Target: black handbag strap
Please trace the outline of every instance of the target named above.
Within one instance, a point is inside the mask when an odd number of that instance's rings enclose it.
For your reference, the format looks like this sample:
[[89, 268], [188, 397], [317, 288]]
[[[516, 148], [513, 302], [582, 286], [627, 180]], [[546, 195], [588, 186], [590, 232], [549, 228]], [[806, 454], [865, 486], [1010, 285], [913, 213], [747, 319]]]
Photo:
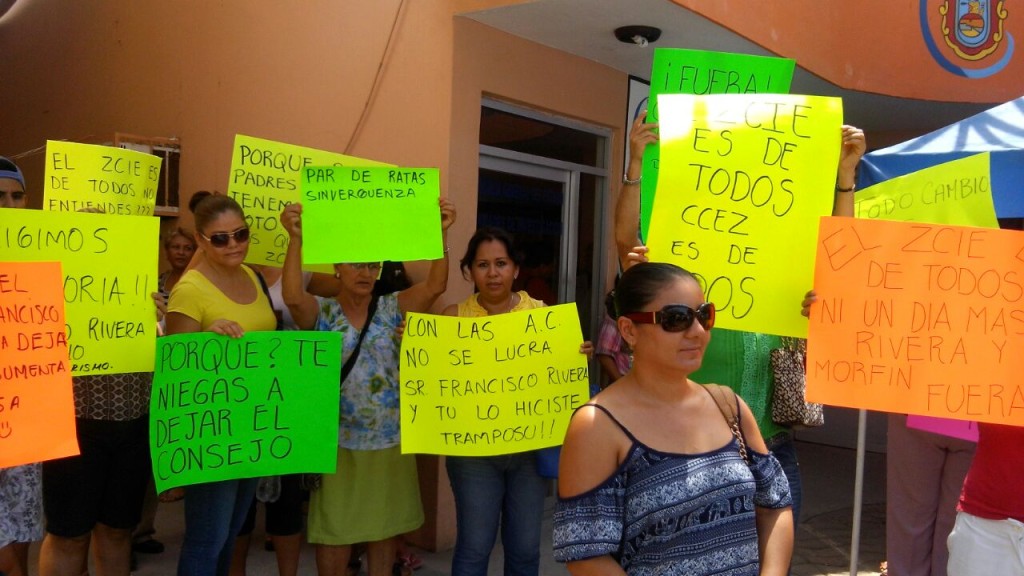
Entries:
[[272, 313], [275, 317], [276, 321], [276, 330], [280, 332], [283, 328], [283, 317], [281, 313], [274, 308], [274, 304], [270, 294], [268, 284], [260, 271], [254, 268], [250, 268], [255, 274], [259, 282], [263, 292], [266, 297]]
[[355, 348], [341, 369], [340, 381], [342, 385], [352, 370], [360, 352], [361, 346], [367, 332], [373, 320], [378, 304], [378, 297], [374, 295], [369, 306], [366, 320], [363, 327], [360, 332]]

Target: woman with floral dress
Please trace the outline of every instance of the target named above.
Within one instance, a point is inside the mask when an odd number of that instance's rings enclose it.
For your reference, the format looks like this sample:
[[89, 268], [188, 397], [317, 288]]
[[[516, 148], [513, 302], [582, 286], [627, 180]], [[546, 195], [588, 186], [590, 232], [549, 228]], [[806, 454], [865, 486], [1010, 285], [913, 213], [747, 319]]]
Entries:
[[[281, 213], [281, 223], [291, 236], [282, 275], [282, 295], [299, 329], [342, 332], [342, 365], [353, 356], [354, 362], [342, 379], [337, 473], [323, 475], [321, 487], [312, 493], [309, 508], [307, 538], [315, 547], [319, 576], [344, 576], [354, 544], [366, 542], [370, 576], [390, 576], [396, 555], [396, 537], [419, 527], [424, 520], [414, 456], [401, 454], [399, 443], [399, 348], [397, 331], [405, 312], [426, 312], [446, 289], [448, 273], [448, 249], [441, 259], [432, 261], [427, 278], [402, 291], [375, 298], [372, 291], [380, 270], [380, 263], [340, 263], [333, 266], [341, 287], [335, 298], [317, 298], [303, 290], [301, 267], [301, 204], [292, 204]], [[446, 199], [440, 199], [442, 236], [455, 220], [454, 206]]]

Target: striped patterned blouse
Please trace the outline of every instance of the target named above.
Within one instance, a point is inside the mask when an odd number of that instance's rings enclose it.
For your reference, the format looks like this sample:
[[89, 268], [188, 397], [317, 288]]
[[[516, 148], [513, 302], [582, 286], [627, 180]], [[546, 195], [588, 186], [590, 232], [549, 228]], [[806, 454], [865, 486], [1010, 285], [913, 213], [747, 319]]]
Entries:
[[676, 454], [653, 450], [640, 442], [602, 406], [592, 405], [607, 414], [631, 440], [632, 446], [627, 457], [611, 477], [590, 491], [558, 501], [554, 519], [554, 557], [561, 562], [571, 562], [610, 554], [630, 576], [685, 574], [695, 576], [703, 575], [756, 576], [759, 571], [758, 544], [755, 520], [755, 507], [780, 508], [791, 506], [792, 502], [785, 475], [775, 456], [748, 451], [753, 459], [749, 466], [740, 456], [736, 438], [721, 448], [703, 454]]

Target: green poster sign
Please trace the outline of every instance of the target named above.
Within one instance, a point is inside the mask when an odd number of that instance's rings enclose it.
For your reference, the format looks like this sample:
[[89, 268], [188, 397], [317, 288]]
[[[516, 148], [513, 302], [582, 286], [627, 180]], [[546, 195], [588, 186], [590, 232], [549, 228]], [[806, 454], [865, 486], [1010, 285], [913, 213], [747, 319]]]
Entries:
[[[790, 59], [696, 50], [657, 48], [655, 52], [652, 69], [647, 122], [658, 122], [657, 95], [662, 94], [689, 94], [694, 95], [768, 93], [788, 94], [796, 60]], [[641, 235], [646, 242], [658, 178], [660, 159], [660, 146], [647, 146], [644, 154], [641, 187]]]
[[443, 247], [439, 203], [439, 171], [435, 168], [347, 167], [309, 167], [302, 169], [302, 194], [303, 264], [323, 264], [392, 261], [431, 260], [443, 257]]
[[340, 332], [250, 332], [239, 340], [204, 331], [159, 338], [150, 409], [150, 442], [153, 473], [158, 493], [173, 487], [223, 480], [305, 472], [334, 472], [336, 467], [339, 417]]

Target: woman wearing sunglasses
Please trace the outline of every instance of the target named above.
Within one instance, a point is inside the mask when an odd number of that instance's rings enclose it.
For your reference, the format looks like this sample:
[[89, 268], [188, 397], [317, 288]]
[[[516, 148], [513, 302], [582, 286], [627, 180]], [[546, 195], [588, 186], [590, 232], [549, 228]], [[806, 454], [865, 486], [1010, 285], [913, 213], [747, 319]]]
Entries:
[[[742, 331], [720, 329], [706, 352], [703, 368], [692, 376], [698, 382], [712, 382], [729, 386], [749, 403], [768, 446], [785, 470], [793, 499], [794, 527], [799, 520], [802, 500], [802, 482], [793, 434], [790, 427], [773, 422], [771, 408], [775, 385], [770, 359], [771, 351], [783, 346], [779, 336]], [[646, 146], [658, 143], [657, 124], [645, 122], [646, 112], [635, 118], [630, 134], [630, 157], [615, 211], [615, 236], [621, 266], [626, 269], [638, 261], [647, 261], [646, 248], [639, 245], [638, 226], [640, 211], [640, 186], [643, 154]], [[844, 125], [841, 129], [841, 144], [834, 191], [827, 189], [820, 191], [833, 197], [833, 216], [854, 216], [854, 189], [856, 168], [866, 149], [865, 133], [854, 126]]]
[[[246, 331], [273, 331], [278, 323], [255, 271], [243, 264], [249, 248], [249, 231], [241, 208], [236, 201], [226, 196], [199, 192], [193, 196], [189, 206], [194, 215], [197, 245], [205, 254], [194, 267], [186, 272], [171, 291], [166, 319], [167, 334], [209, 331], [239, 339]], [[185, 532], [177, 572], [179, 576], [227, 575], [230, 566], [233, 543], [254, 496], [257, 479], [240, 479], [185, 486]]]
[[698, 385], [687, 377], [700, 367], [715, 319], [714, 305], [705, 301], [697, 280], [688, 272], [672, 264], [644, 263], [632, 267], [621, 276], [616, 292], [617, 324], [635, 359], [631, 371], [574, 414], [562, 450], [558, 503], [554, 521], [554, 551], [556, 560], [567, 563], [572, 574], [686, 574], [781, 575], [787, 573], [793, 542], [791, 500], [786, 478], [778, 461], [769, 453], [749, 406], [725, 387]]
[[299, 329], [342, 332], [342, 370], [338, 462], [336, 474], [322, 474], [321, 487], [310, 498], [307, 537], [316, 547], [316, 559], [319, 576], [344, 576], [354, 544], [366, 542], [370, 576], [391, 576], [396, 556], [397, 536], [419, 528], [424, 520], [414, 456], [401, 454], [399, 443], [399, 340], [396, 332], [406, 312], [426, 312], [447, 288], [448, 267], [447, 231], [456, 218], [455, 206], [446, 198], [439, 200], [441, 228], [446, 247], [442, 258], [432, 262], [426, 279], [400, 291], [376, 298], [372, 294], [381, 264], [335, 264], [335, 276], [341, 281], [338, 293], [332, 298], [314, 297], [303, 290], [301, 268], [301, 204], [291, 204], [281, 213], [281, 223], [290, 236], [282, 277], [282, 295]]
[[[455, 499], [457, 527], [457, 537], [451, 571], [452, 576], [485, 576], [500, 524], [504, 556], [504, 575], [509, 576], [536, 576], [539, 571], [541, 524], [547, 484], [537, 471], [537, 452], [530, 451], [515, 454], [486, 457], [447, 457], [446, 465]], [[459, 304], [449, 306], [443, 314], [464, 317], [480, 317], [545, 307], [544, 301], [532, 298], [526, 291], [513, 292], [512, 287], [523, 259], [506, 231], [495, 228], [480, 228], [471, 238], [460, 264], [464, 277], [473, 281], [475, 293]], [[593, 344], [584, 341], [580, 352], [590, 355]]]

